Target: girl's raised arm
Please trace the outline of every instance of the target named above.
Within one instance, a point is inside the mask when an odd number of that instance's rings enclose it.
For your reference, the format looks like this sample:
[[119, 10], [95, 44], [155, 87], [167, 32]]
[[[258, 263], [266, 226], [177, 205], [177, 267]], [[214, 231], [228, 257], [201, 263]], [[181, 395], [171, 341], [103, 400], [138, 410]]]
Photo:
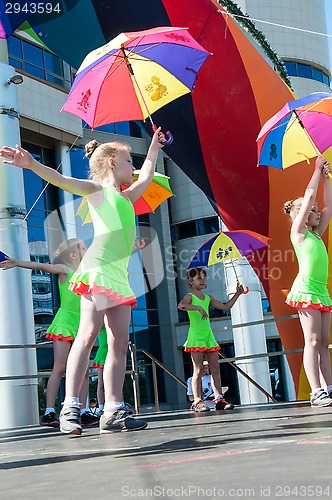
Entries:
[[325, 162], [322, 174], [323, 178], [324, 190], [324, 207], [321, 213], [321, 216], [319, 224], [316, 228], [319, 235], [323, 234], [327, 228], [330, 222], [332, 215], [332, 186], [331, 181], [329, 175], [331, 172], [331, 168], [329, 163]]
[[[317, 191], [321, 173], [324, 167], [325, 160], [323, 157], [319, 156], [316, 161], [315, 168], [314, 172], [309, 182], [304, 195], [303, 201], [300, 208], [298, 213], [294, 219], [292, 225], [291, 232], [296, 241], [300, 235], [305, 235], [305, 226], [307, 222], [310, 212], [316, 199]], [[296, 242], [300, 244], [300, 241]]]
[[50, 273], [51, 274], [68, 274], [68, 267], [63, 264], [54, 264], [42, 263], [31, 261], [23, 261], [9, 258], [4, 261], [0, 262], [0, 269], [6, 270], [15, 267], [19, 267], [33, 270], [35, 269]]
[[46, 181], [68, 192], [82, 196], [87, 196], [101, 190], [102, 189], [100, 185], [94, 181], [77, 179], [72, 177], [64, 176], [59, 172], [38, 162], [32, 156], [28, 151], [17, 145], [16, 148], [5, 146], [0, 150], [0, 156], [4, 158], [4, 163], [33, 171], [37, 175]]
[[162, 141], [166, 138], [162, 132], [160, 126], [155, 132], [152, 138], [148, 153], [139, 174], [138, 180], [129, 187], [124, 192], [133, 203], [139, 199], [145, 191], [151, 182], [154, 174], [159, 151], [163, 146]]

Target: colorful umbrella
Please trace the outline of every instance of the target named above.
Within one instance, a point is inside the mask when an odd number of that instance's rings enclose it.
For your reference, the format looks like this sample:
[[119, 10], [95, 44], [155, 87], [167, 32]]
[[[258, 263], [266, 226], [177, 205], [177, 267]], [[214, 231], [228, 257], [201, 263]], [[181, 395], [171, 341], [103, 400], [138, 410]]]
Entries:
[[[169, 184], [169, 177], [156, 172], [151, 183], [143, 194], [134, 204], [135, 215], [140, 215], [152, 212], [164, 201], [174, 195]], [[87, 203], [85, 198], [83, 198], [76, 213], [81, 219], [83, 225], [87, 223], [92, 222]], [[134, 182], [137, 180], [140, 172], [139, 170], [134, 170]], [[129, 186], [121, 186], [123, 190]]]
[[309, 164], [309, 159], [324, 153], [332, 144], [332, 95], [328, 93], [314, 93], [302, 98], [288, 103], [277, 113], [265, 123], [261, 130], [257, 139], [258, 151], [258, 165], [272, 166], [282, 170], [302, 161], [307, 158]]
[[93, 128], [112, 123], [131, 120], [145, 120], [148, 116], [153, 127], [152, 113], [175, 99], [192, 91], [195, 85], [198, 71], [210, 53], [199, 45], [184, 28], [160, 27], [140, 32], [122, 33], [105, 45], [88, 54], [78, 70], [70, 92], [65, 104], [62, 109], [80, 117]]
[[[204, 267], [216, 264], [222, 262], [230, 261], [233, 267], [238, 282], [239, 282], [233, 259], [241, 258], [261, 248], [268, 246], [269, 238], [266, 237], [254, 232], [245, 230], [240, 230], [236, 231], [221, 232], [215, 235], [204, 243], [197, 251], [189, 264], [188, 269], [199, 267]], [[245, 294], [249, 291], [247, 286]]]

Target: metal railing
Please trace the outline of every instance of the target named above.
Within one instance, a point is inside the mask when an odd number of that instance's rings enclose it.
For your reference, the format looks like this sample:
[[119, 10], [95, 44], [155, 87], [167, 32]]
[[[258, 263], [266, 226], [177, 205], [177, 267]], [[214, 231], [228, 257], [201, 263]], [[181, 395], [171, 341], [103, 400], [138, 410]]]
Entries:
[[[186, 390], [188, 385], [178, 377], [153, 355], [145, 349], [136, 349], [136, 345], [130, 342], [129, 347], [131, 367], [126, 373], [131, 376], [133, 387], [133, 395], [135, 412], [139, 414], [141, 403], [140, 397], [139, 374], [137, 360], [137, 353], [140, 352], [146, 357], [151, 360], [153, 388], [156, 412], [160, 412], [160, 406], [158, 385], [157, 372], [157, 366], [170, 376]], [[273, 356], [281, 356], [293, 354], [303, 353], [303, 348], [284, 351], [267, 352], [242, 356], [228, 357], [219, 351], [219, 363], [228, 363], [239, 373], [243, 376], [269, 399], [273, 402], [277, 402], [275, 398], [270, 394], [236, 364], [236, 362], [260, 358], [267, 358]], [[249, 326], [298, 318], [298, 315], [293, 315], [277, 318], [270, 318], [254, 322], [250, 322], [242, 324], [226, 326], [218, 329], [218, 331], [232, 329]], [[29, 349], [52, 348], [54, 344], [50, 343], [30, 344], [17, 344], [1, 345], [0, 350], [7, 349]], [[0, 377], [0, 381], [11, 380], [48, 378], [51, 372], [41, 371], [36, 374], [30, 375], [26, 375], [4, 376]], [[94, 371], [89, 373], [90, 377], [96, 376], [98, 372]], [[332, 349], [332, 344], [330, 344], [328, 349]]]

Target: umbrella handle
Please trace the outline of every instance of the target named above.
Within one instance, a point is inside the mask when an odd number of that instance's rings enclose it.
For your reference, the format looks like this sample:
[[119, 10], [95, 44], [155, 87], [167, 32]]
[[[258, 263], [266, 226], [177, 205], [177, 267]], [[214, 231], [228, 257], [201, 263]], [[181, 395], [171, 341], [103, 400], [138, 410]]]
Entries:
[[[244, 289], [245, 290], [241, 293], [244, 295], [248, 294], [250, 290], [248, 286], [245, 286]], [[240, 286], [241, 286], [241, 284], [238, 280], [237, 285]]]
[[[164, 141], [161, 143], [165, 146], [172, 144], [173, 140], [173, 136], [170, 131], [168, 131], [165, 133], [166, 141]], [[152, 129], [154, 132], [156, 131], [158, 127], [156, 125], [152, 125]]]
[[137, 249], [141, 249], [145, 247], [145, 241], [142, 237], [141, 240], [141, 241], [139, 244], [138, 239], [139, 238], [136, 238], [135, 243], [136, 250]]

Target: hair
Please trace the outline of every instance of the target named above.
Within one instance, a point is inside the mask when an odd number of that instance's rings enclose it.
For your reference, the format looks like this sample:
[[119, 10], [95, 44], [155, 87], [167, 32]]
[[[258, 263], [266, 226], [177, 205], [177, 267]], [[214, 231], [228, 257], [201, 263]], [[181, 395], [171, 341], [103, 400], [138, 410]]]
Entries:
[[100, 182], [106, 177], [109, 168], [106, 160], [110, 157], [115, 157], [118, 153], [123, 151], [129, 153], [131, 150], [130, 146], [126, 144], [118, 142], [100, 143], [95, 140], [90, 140], [85, 146], [85, 155], [89, 160], [89, 178], [98, 182]]
[[289, 200], [285, 202], [283, 208], [284, 208], [284, 212], [290, 216], [292, 220], [294, 220], [302, 204], [304, 197], [298, 198], [293, 200]]
[[71, 259], [69, 254], [77, 252], [79, 243], [83, 240], [76, 238], [71, 238], [61, 243], [57, 249], [54, 253], [54, 257], [55, 257], [53, 261], [54, 264], [70, 264]]
[[188, 270], [187, 273], [187, 277], [189, 285], [191, 285], [189, 281], [197, 276], [205, 275], [204, 276], [206, 277], [207, 275], [206, 270], [200, 267], [196, 267], [198, 268], [193, 268]]

